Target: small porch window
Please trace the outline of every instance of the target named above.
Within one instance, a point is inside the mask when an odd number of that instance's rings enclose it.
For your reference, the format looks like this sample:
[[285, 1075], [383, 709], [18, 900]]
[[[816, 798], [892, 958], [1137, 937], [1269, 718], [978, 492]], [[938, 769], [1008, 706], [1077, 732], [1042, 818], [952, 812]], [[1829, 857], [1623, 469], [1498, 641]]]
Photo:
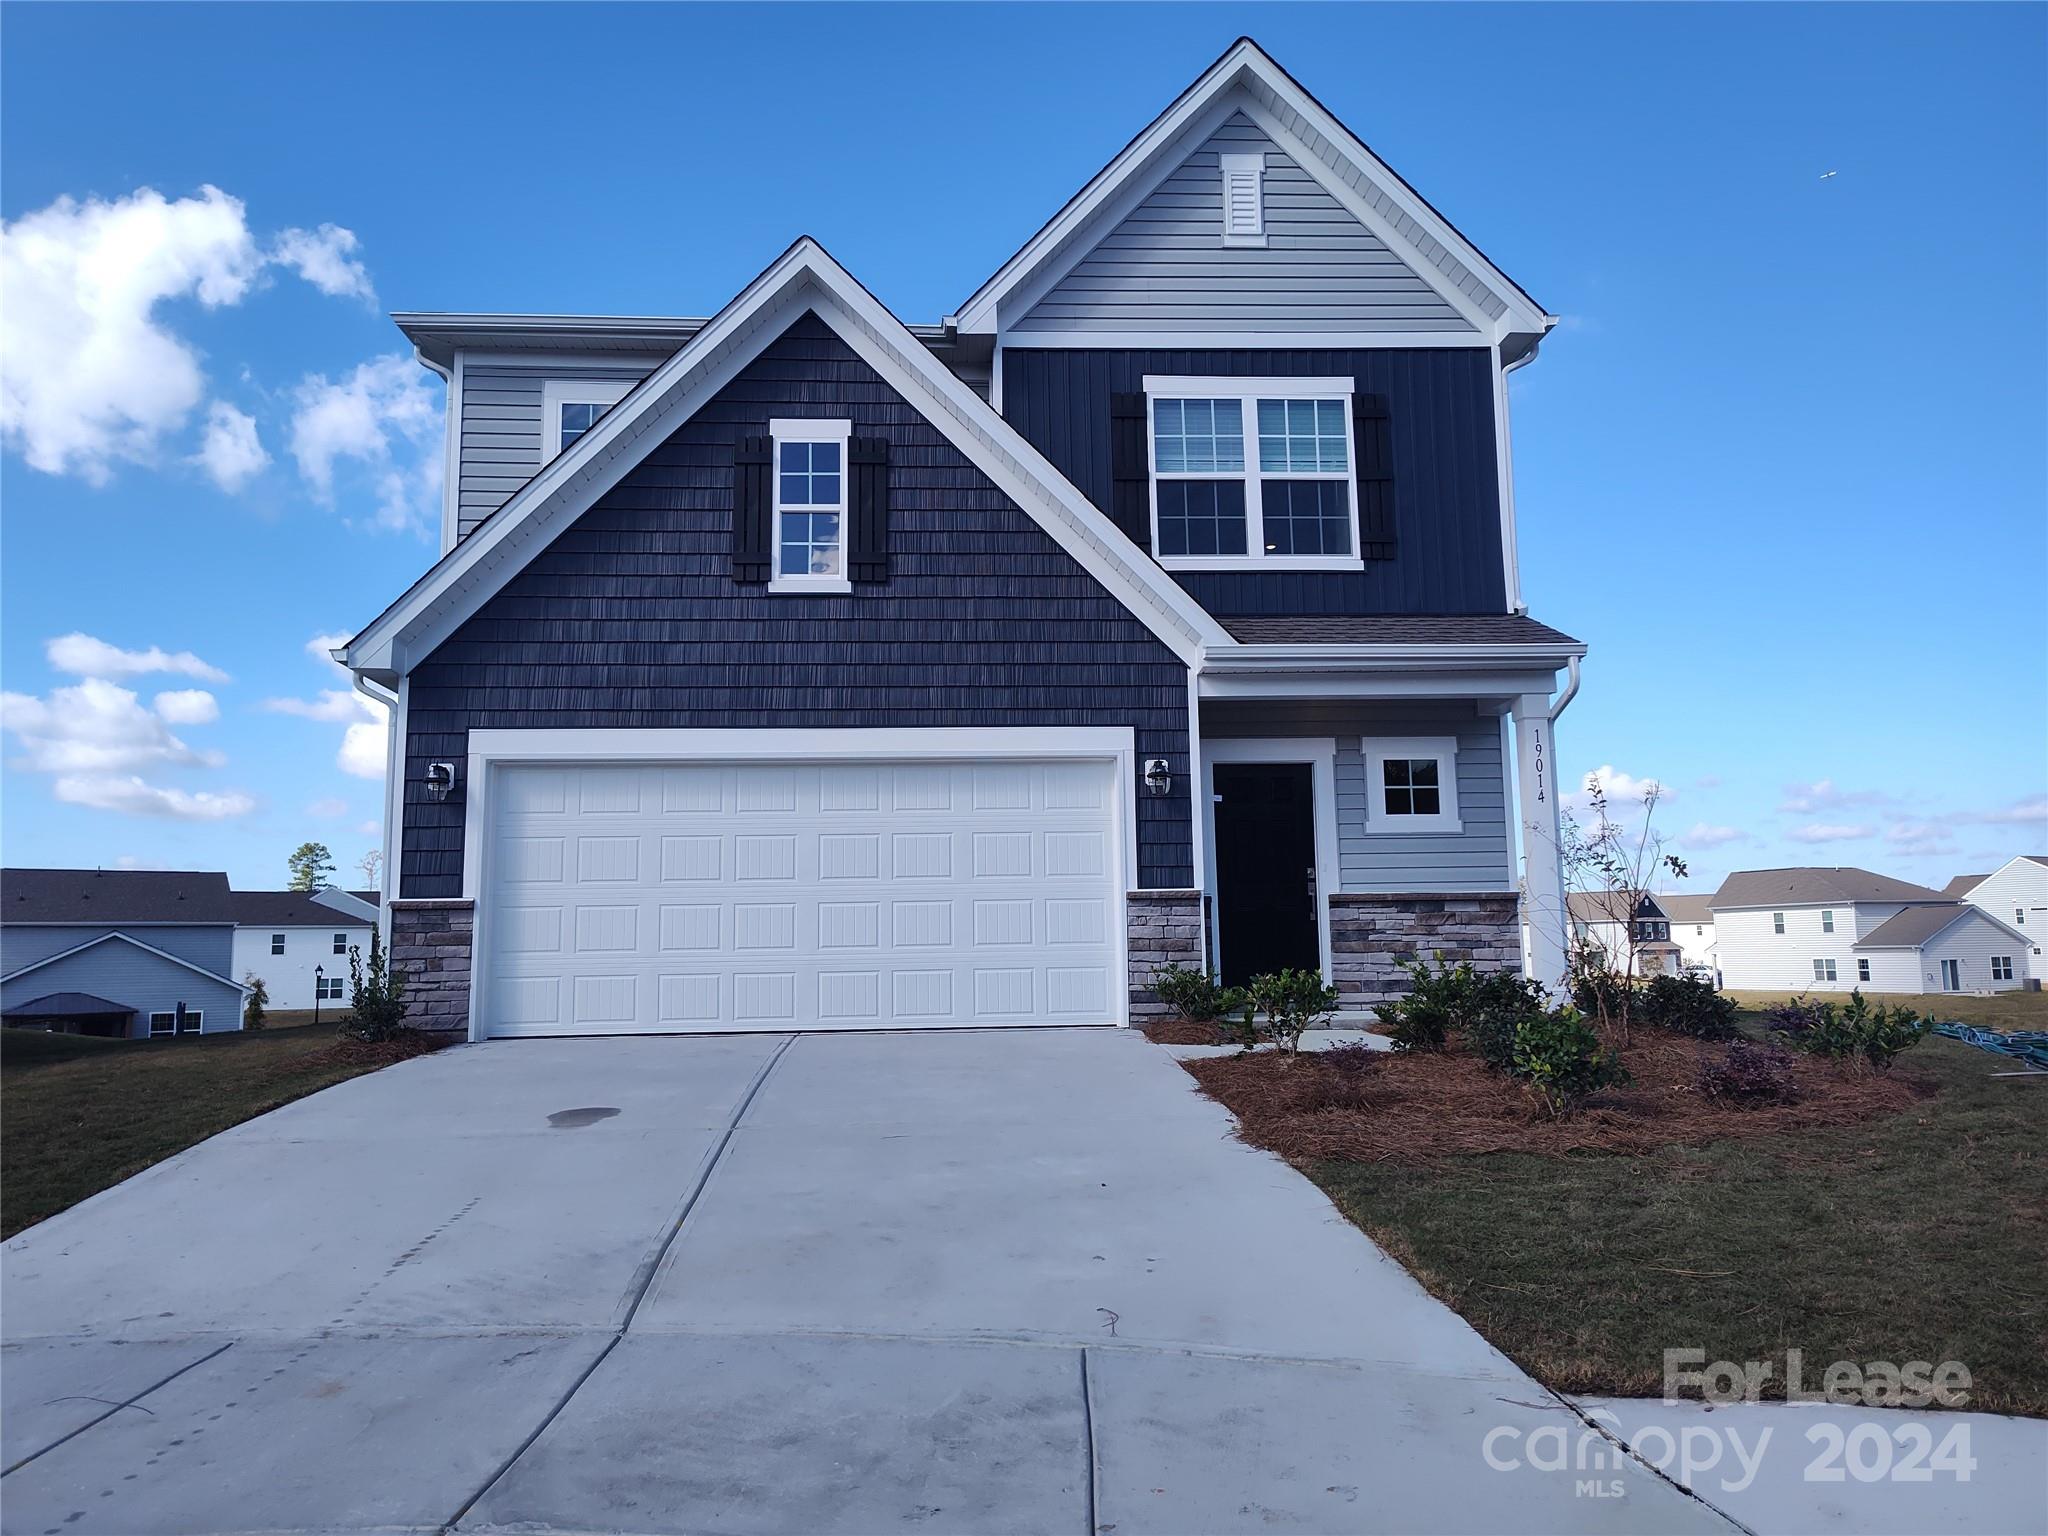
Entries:
[[1367, 829], [1369, 833], [1455, 833], [1462, 829], [1457, 805], [1456, 742], [1451, 738], [1366, 738], [1361, 745], [1366, 771]]

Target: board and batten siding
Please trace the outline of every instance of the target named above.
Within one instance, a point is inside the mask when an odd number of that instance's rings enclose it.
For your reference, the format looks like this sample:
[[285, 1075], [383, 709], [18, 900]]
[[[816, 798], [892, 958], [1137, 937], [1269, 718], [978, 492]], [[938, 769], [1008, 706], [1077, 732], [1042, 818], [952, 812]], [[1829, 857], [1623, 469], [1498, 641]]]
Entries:
[[[1019, 349], [1006, 342], [1001, 357], [1003, 415], [1106, 515], [1114, 517], [1111, 441], [1112, 395], [1141, 392], [1146, 375], [1222, 376], [1280, 380], [1290, 377], [1352, 377], [1359, 392], [1385, 396], [1390, 416], [1396, 551], [1393, 557], [1338, 571], [1174, 570], [1173, 578], [1213, 614], [1503, 613], [1507, 610], [1495, 442], [1492, 355], [1484, 348], [1133, 350]], [[1147, 530], [1126, 530], [1142, 541]]]
[[[1137, 810], [1139, 885], [1183, 889], [1192, 883], [1186, 665], [814, 315], [804, 315], [519, 573], [409, 676], [400, 897], [413, 899], [462, 895], [463, 797], [431, 803], [422, 784], [429, 762], [464, 760], [471, 728], [602, 728], [1105, 726], [1133, 728], [1137, 759], [1166, 758], [1174, 791], [1154, 798], [1129, 785]], [[781, 417], [851, 418], [854, 435], [888, 440], [889, 579], [839, 595], [773, 593], [732, 580], [733, 443]]]
[[77, 992], [107, 999], [137, 1012], [131, 1023], [131, 1037], [148, 1034], [148, 1012], [174, 1011], [179, 1003], [204, 1012], [200, 1025], [207, 1034], [241, 1029], [241, 993], [237, 987], [212, 979], [146, 950], [115, 940], [50, 963], [0, 986], [0, 1007], [12, 1007], [59, 992]]
[[464, 538], [542, 468], [543, 391], [550, 380], [638, 383], [652, 367], [639, 361], [628, 365], [538, 358], [533, 363], [464, 364], [460, 396], [461, 428], [458, 462], [457, 535]]
[[[1317, 702], [1239, 706], [1203, 716], [1203, 740], [1298, 736], [1331, 738], [1336, 744], [1335, 771], [1341, 892], [1366, 894], [1495, 892], [1515, 889], [1510, 813], [1504, 776], [1502, 726], [1499, 718], [1475, 716], [1470, 706], [1378, 706]], [[1454, 833], [1370, 833], [1366, 830], [1368, 786], [1364, 755], [1366, 737], [1454, 737], [1457, 742], [1456, 776], [1461, 829]]]
[[[1241, 112], [1231, 117], [1012, 325], [1005, 320], [1005, 345], [1047, 331], [1367, 331], [1472, 333], [1472, 323]], [[1266, 245], [1224, 244], [1220, 155], [1227, 153], [1262, 153]]]
[[220, 975], [232, 975], [233, 929], [228, 925], [125, 925], [103, 924], [25, 925], [0, 926], [0, 975], [67, 951], [112, 932], [125, 933], [139, 941]]

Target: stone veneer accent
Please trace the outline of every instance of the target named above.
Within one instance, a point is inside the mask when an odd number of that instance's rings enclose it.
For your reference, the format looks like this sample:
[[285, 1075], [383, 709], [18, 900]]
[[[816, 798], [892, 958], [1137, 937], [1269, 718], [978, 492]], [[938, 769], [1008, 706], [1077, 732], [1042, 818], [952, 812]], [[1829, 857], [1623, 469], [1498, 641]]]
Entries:
[[1204, 894], [1197, 890], [1146, 890], [1126, 893], [1127, 947], [1130, 1023], [1141, 1024], [1170, 1012], [1151, 989], [1151, 978], [1160, 968], [1173, 963], [1199, 968], [1203, 966], [1202, 925]]
[[1363, 1008], [1407, 993], [1405, 966], [1418, 958], [1451, 963], [1470, 961], [1479, 971], [1520, 970], [1522, 963], [1517, 892], [1493, 893], [1338, 893], [1329, 897], [1333, 977], [1344, 1008]]
[[413, 1028], [435, 1032], [466, 1033], [468, 1026], [474, 910], [470, 899], [391, 901], [390, 964], [404, 973], [406, 984], [406, 1022]]

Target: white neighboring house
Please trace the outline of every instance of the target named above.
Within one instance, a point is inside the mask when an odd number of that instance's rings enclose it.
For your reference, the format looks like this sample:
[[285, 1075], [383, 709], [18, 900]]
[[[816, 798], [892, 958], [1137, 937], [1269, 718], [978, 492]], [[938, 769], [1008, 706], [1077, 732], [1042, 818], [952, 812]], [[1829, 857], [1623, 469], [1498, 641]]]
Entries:
[[1681, 967], [1703, 966], [1718, 971], [1715, 919], [1710, 906], [1713, 897], [1708, 893], [1663, 893], [1656, 898], [1669, 919], [1669, 938], [1679, 950]]
[[[1574, 946], [1592, 944], [1603, 951], [1611, 968], [1628, 963], [1627, 892], [1571, 892], [1567, 898]], [[1680, 949], [1671, 942], [1671, 923], [1663, 899], [1644, 893], [1633, 914], [1636, 944], [1633, 959], [1633, 974], [1645, 977], [1677, 973], [1683, 961]]]
[[1983, 992], [2019, 989], [2027, 982], [2027, 942], [2022, 934], [1976, 907], [1914, 884], [1853, 867], [1746, 870], [1731, 874], [1711, 899], [1717, 960], [1725, 987], [1780, 992], [1871, 990], [1902, 993]]
[[230, 897], [236, 924], [233, 943], [233, 974], [238, 981], [253, 975], [265, 982], [269, 1008], [276, 1010], [312, 1010], [317, 1000], [324, 1006], [346, 1004], [350, 946], [360, 946], [367, 955], [371, 931], [378, 919], [378, 893], [327, 888], [316, 892], [237, 891]]
[[2048, 857], [2027, 855], [2016, 857], [1991, 874], [1955, 877], [1943, 893], [1984, 910], [1994, 919], [2026, 935], [2029, 973], [2034, 980], [2048, 985], [2048, 959], [2042, 948], [2048, 940]]

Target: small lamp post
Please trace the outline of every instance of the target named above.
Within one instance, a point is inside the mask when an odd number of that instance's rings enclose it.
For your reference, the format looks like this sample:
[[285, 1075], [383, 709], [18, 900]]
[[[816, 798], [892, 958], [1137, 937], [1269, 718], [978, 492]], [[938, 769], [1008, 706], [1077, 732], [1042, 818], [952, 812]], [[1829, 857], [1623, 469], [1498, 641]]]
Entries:
[[320, 1020], [321, 1002], [324, 996], [324, 965], [315, 964], [316, 988], [315, 1026], [318, 1027]]

